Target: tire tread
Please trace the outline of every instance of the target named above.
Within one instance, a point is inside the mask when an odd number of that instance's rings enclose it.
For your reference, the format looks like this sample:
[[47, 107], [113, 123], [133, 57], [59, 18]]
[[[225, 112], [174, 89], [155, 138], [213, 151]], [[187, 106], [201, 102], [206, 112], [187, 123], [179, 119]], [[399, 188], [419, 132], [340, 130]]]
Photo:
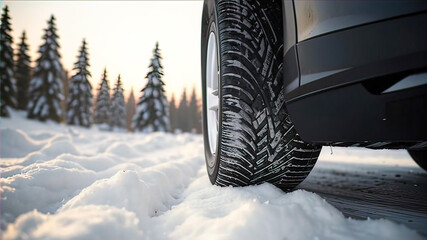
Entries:
[[304, 180], [314, 165], [320, 152], [320, 147], [311, 145], [302, 141], [293, 126], [286, 108], [284, 101], [281, 57], [283, 53], [281, 14], [277, 9], [281, 9], [281, 2], [276, 0], [265, 6], [256, 1], [238, 0], [219, 0], [217, 6], [221, 57], [222, 129], [222, 135], [220, 139], [219, 166], [215, 184], [222, 186], [242, 186], [270, 182], [283, 189], [289, 189], [294, 187]]

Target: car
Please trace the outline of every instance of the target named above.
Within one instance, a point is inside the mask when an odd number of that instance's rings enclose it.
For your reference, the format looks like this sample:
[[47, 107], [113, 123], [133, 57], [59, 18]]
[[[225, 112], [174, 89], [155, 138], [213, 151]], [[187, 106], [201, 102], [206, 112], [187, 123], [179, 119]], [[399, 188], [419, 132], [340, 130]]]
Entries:
[[306, 1], [276, 0], [267, 1], [255, 0], [204, 0], [201, 33], [202, 107], [202, 124], [207, 172], [212, 183], [221, 186], [244, 186], [269, 182], [284, 190], [292, 189], [305, 179], [315, 165], [322, 146], [354, 146], [375, 149], [406, 149], [420, 166], [427, 170], [427, 1], [410, 0], [400, 1]]

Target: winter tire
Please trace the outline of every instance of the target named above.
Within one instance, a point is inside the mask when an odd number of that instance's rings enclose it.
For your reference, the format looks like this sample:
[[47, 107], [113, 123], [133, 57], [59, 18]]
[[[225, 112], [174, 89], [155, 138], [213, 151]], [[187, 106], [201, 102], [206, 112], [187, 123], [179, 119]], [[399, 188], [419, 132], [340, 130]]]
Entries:
[[206, 164], [211, 183], [221, 186], [244, 186], [269, 182], [284, 190], [293, 188], [307, 177], [317, 160], [321, 147], [308, 144], [301, 140], [295, 129], [287, 110], [284, 100], [284, 90], [282, 72], [287, 67], [282, 65], [283, 50], [282, 12], [281, 1], [271, 1], [262, 5], [260, 1], [232, 0], [205, 1], [203, 12], [202, 33], [202, 84], [203, 106], [203, 129]]
[[427, 171], [427, 150], [408, 150], [409, 153], [412, 158], [418, 165], [419, 166], [426, 171]]

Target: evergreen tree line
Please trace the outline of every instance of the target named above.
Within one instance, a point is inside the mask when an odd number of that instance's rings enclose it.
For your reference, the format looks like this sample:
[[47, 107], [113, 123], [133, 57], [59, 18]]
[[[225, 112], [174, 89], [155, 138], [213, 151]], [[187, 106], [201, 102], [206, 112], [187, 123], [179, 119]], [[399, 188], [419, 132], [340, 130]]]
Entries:
[[179, 102], [176, 102], [174, 94], [172, 95], [170, 103], [170, 112], [171, 130], [174, 132], [186, 132], [201, 133], [201, 108], [196, 94], [196, 90], [193, 86], [192, 94], [188, 100], [186, 88], [184, 88]]
[[141, 132], [166, 131], [201, 132], [200, 115], [195, 89], [188, 101], [185, 88], [181, 100], [177, 106], [173, 95], [170, 104], [166, 99], [162, 77], [163, 73], [160, 50], [157, 42], [156, 44], [146, 77], [147, 83], [141, 90], [141, 95], [137, 103], [132, 90], [126, 104], [123, 94], [122, 80], [120, 74], [111, 93], [106, 69], [104, 69], [95, 100], [93, 100], [91, 83], [88, 81], [91, 77], [87, 43], [84, 38], [72, 70], [74, 74], [69, 78], [61, 63], [59, 51], [60, 46], [58, 42], [59, 38], [55, 22], [55, 18], [52, 14], [49, 20], [43, 36], [44, 43], [39, 48], [39, 56], [34, 69], [31, 68], [31, 60], [28, 54], [29, 48], [24, 30], [14, 59], [12, 44], [13, 40], [10, 33], [12, 31], [8, 7], [4, 7], [1, 19], [1, 47], [0, 51], [1, 91], [1, 106], [0, 116], [9, 117], [8, 107], [27, 111], [28, 118], [42, 121], [51, 120], [58, 122], [65, 122], [70, 125], [89, 127], [94, 123], [99, 124], [103, 129], [124, 128]]
[[0, 53], [1, 96], [0, 101], [0, 115], [7, 118], [10, 114], [8, 109], [13, 108], [21, 110], [26, 110], [28, 118], [44, 121], [48, 119], [59, 122], [63, 120], [65, 115], [66, 102], [64, 96], [64, 92], [67, 93], [68, 81], [67, 73], [63, 68], [60, 59], [58, 38], [54, 15], [48, 21], [48, 26], [44, 31], [43, 37], [44, 42], [40, 47], [38, 52], [40, 56], [36, 59], [36, 65], [34, 69], [31, 68], [31, 60], [28, 54], [29, 48], [25, 31], [22, 34], [21, 40], [17, 47], [17, 52], [15, 55], [12, 47], [13, 39], [10, 34], [12, 30], [8, 6], [5, 6], [1, 15], [0, 42], [1, 46]]
[[[126, 104], [123, 92], [122, 82], [120, 74], [118, 75], [117, 80], [114, 87], [111, 92], [107, 75], [107, 71], [105, 67], [102, 76], [101, 81], [97, 90], [97, 97], [95, 101], [95, 111], [93, 115], [94, 123], [99, 124], [100, 128], [104, 130], [119, 129], [125, 129], [131, 130], [130, 123], [130, 119], [135, 113], [135, 101], [134, 96], [132, 90], [127, 102]], [[90, 101], [87, 105], [88, 106], [92, 105]]]

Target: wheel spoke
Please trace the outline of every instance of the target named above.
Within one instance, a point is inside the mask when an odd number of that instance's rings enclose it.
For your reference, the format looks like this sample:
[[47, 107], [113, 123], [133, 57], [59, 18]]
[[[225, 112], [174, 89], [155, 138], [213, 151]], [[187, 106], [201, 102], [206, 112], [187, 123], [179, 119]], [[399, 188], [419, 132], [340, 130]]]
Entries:
[[212, 106], [208, 109], [214, 111], [218, 111], [218, 106]]
[[212, 91], [212, 95], [217, 96], [218, 96], [218, 89], [216, 89]]

